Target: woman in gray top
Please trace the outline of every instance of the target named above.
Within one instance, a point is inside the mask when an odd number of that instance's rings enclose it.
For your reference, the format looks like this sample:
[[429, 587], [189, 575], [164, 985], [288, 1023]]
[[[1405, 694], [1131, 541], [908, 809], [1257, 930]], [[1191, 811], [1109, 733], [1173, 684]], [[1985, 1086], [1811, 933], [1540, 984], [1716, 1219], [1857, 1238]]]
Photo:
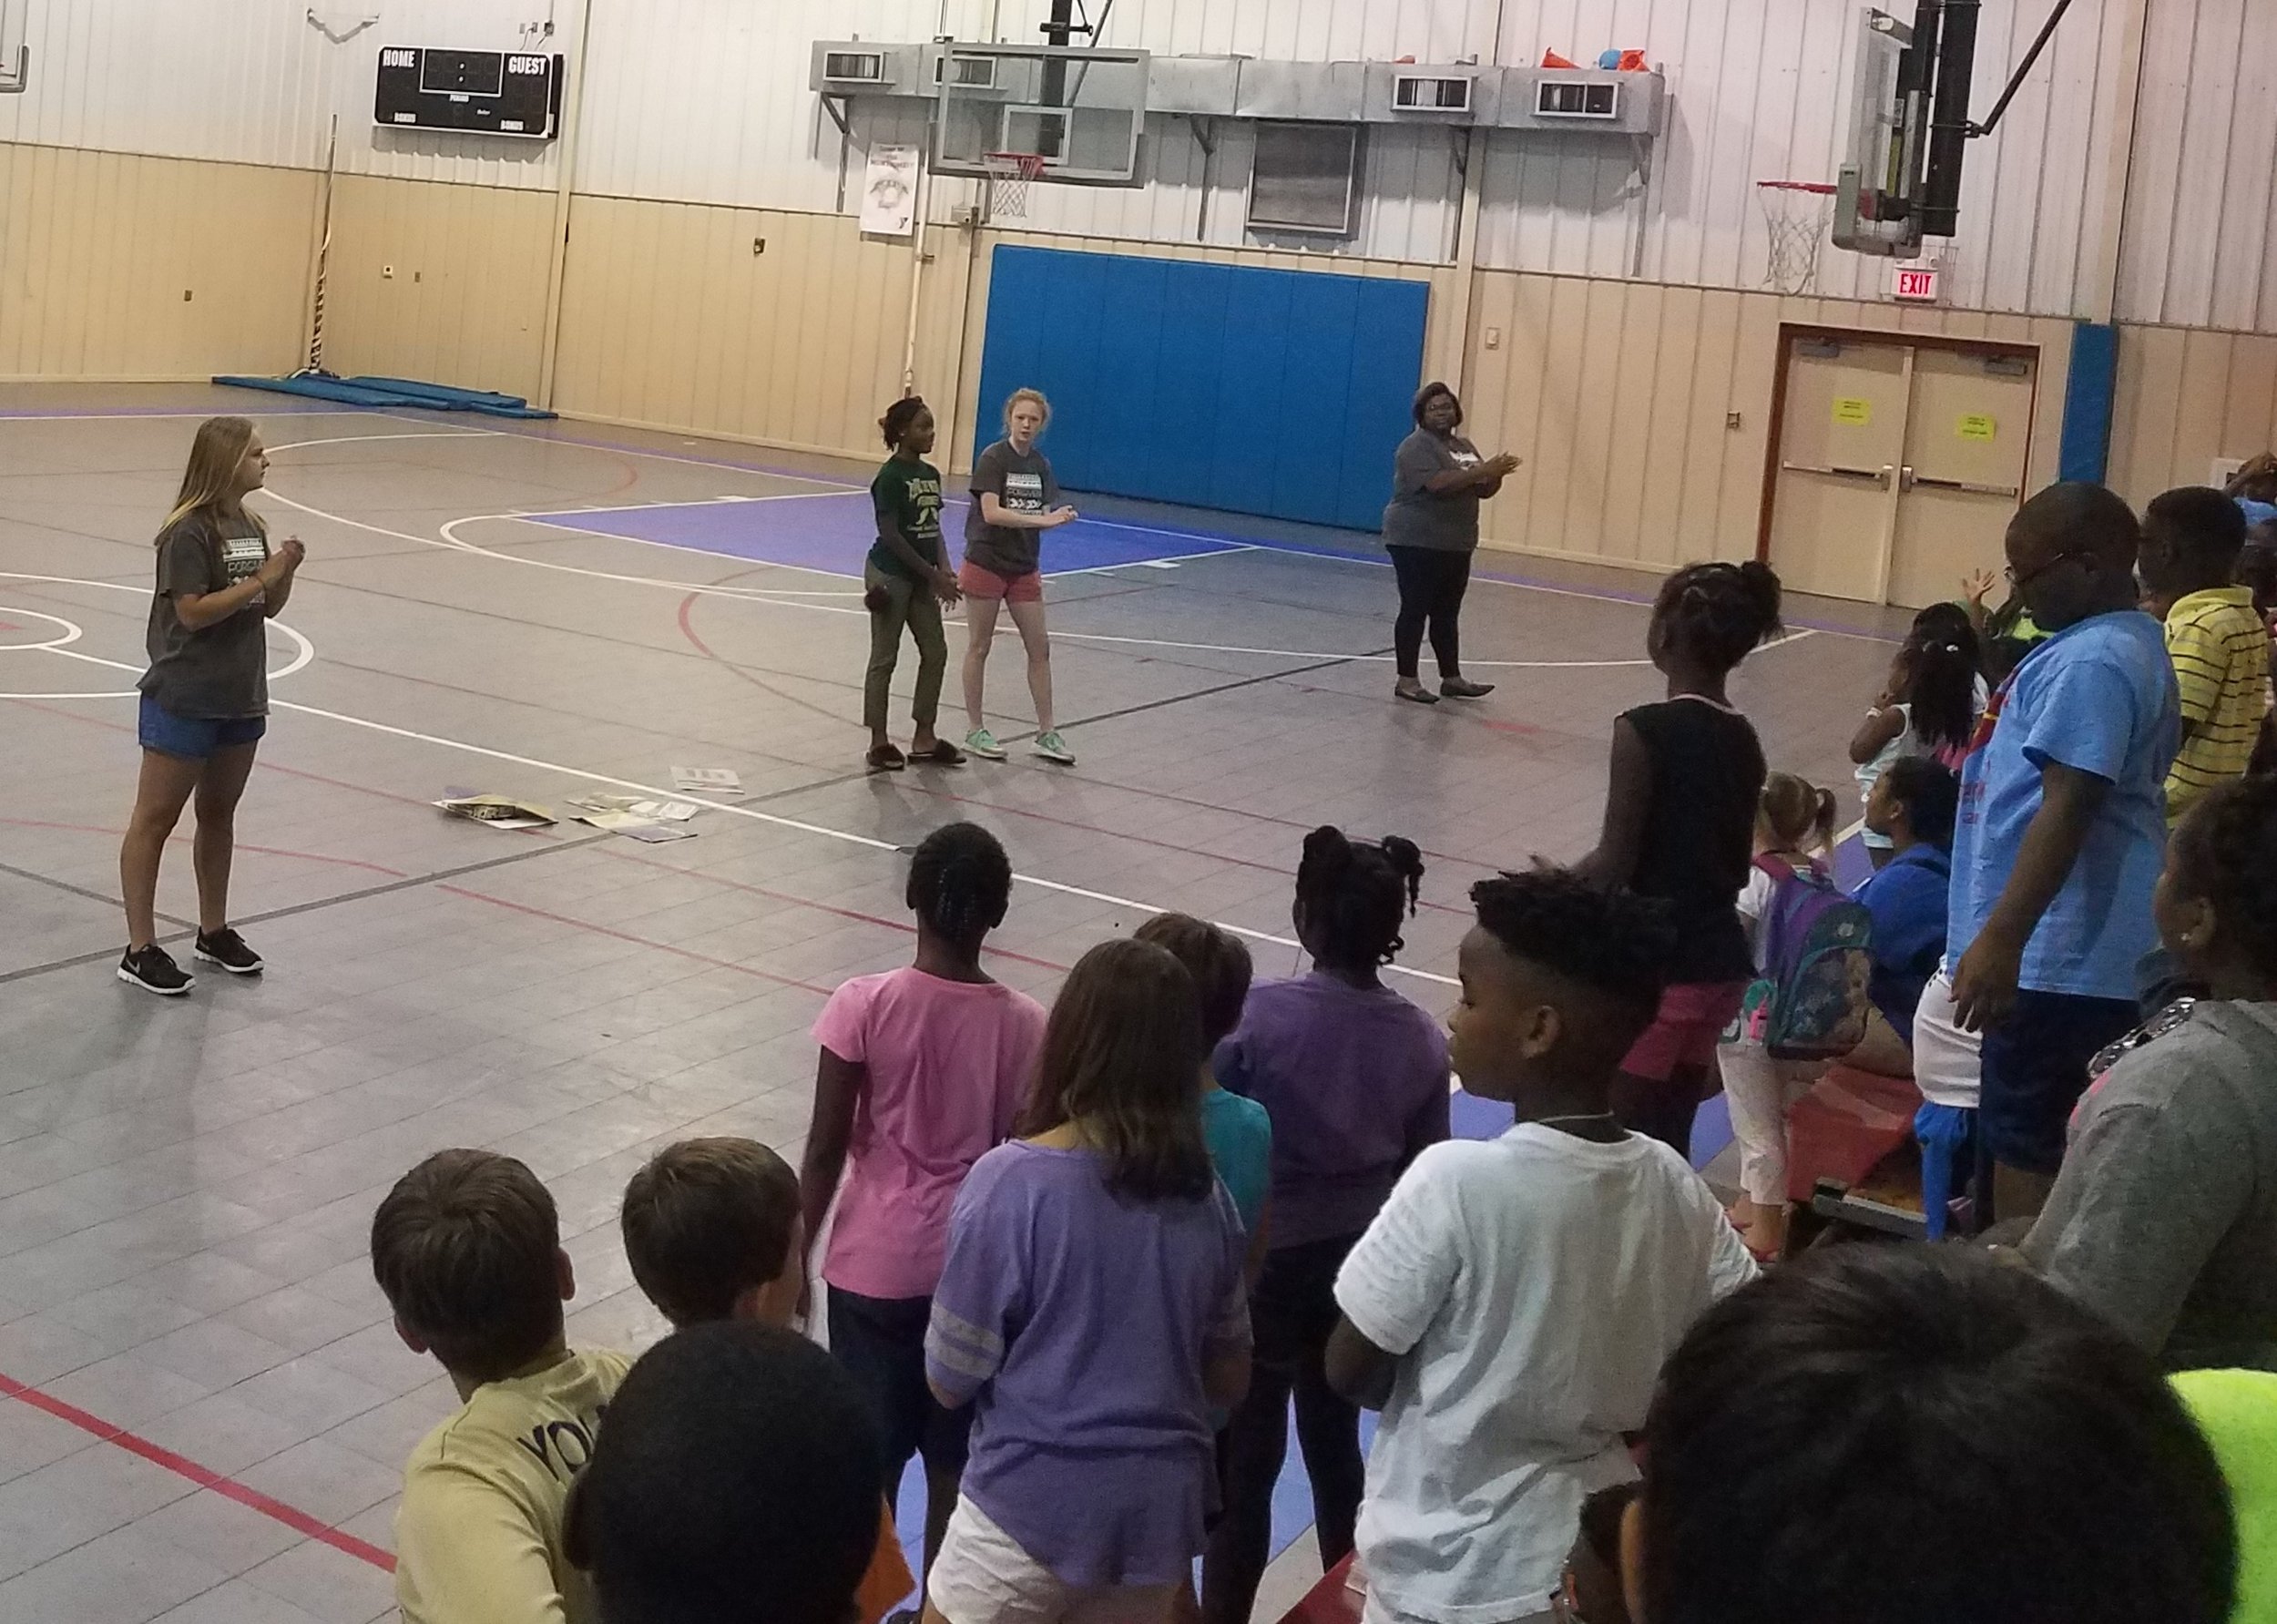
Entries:
[[251, 770], [268, 711], [265, 624], [284, 608], [305, 550], [297, 537], [271, 549], [262, 521], [245, 508], [242, 498], [263, 484], [268, 457], [252, 424], [242, 417], [216, 417], [200, 424], [175, 506], [157, 539], [155, 587], [146, 638], [150, 665], [139, 682], [138, 741], [143, 750], [137, 799], [120, 853], [121, 884], [131, 941], [117, 970], [119, 979], [160, 995], [185, 995], [195, 982], [155, 940], [155, 894], [162, 850], [194, 793], [198, 817], [192, 853], [200, 915], [193, 956], [237, 975], [259, 973], [264, 962], [228, 924], [228, 889], [233, 850], [234, 812]]
[[[1423, 704], [1436, 704], [1438, 698], [1478, 699], [1491, 692], [1494, 685], [1468, 681], [1460, 673], [1458, 620], [1478, 539], [1480, 501], [1497, 494], [1506, 476], [1519, 465], [1519, 459], [1507, 454], [1486, 460], [1457, 431], [1464, 418], [1459, 400], [1445, 383], [1433, 381], [1419, 392], [1413, 405], [1416, 429], [1399, 445], [1394, 464], [1394, 494], [1384, 513], [1384, 537], [1398, 583], [1400, 605], [1394, 633], [1398, 698]], [[1420, 650], [1426, 624], [1440, 672], [1439, 693], [1429, 691], [1417, 678]]]
[[1004, 760], [1007, 751], [985, 724], [985, 672], [995, 635], [999, 605], [1008, 613], [1022, 640], [1038, 729], [1029, 748], [1036, 756], [1067, 766], [1076, 760], [1055, 726], [1048, 638], [1040, 570], [1040, 536], [1077, 518], [1076, 509], [1061, 501], [1056, 475], [1036, 443], [1049, 421], [1050, 406], [1040, 392], [1022, 387], [1008, 397], [1004, 414], [1006, 435], [979, 455], [970, 480], [971, 506], [965, 521], [965, 549], [958, 580], [966, 608], [967, 649], [961, 675], [969, 726], [965, 751], [985, 760]]

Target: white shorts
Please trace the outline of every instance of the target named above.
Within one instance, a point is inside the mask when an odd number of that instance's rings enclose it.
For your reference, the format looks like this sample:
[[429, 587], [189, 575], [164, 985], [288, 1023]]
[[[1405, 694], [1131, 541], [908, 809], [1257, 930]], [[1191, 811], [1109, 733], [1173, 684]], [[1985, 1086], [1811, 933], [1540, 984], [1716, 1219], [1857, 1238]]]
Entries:
[[927, 1584], [927, 1601], [952, 1624], [1166, 1624], [1179, 1586], [1075, 1587], [1064, 1583], [1036, 1561], [966, 1497], [959, 1496]]
[[1970, 1110], [1978, 1107], [1981, 1073], [1981, 1035], [1963, 1029], [1957, 1026], [1955, 991], [1947, 968], [1942, 968], [1927, 981], [1915, 1012], [1913, 1044], [1915, 1081], [1926, 1102]]

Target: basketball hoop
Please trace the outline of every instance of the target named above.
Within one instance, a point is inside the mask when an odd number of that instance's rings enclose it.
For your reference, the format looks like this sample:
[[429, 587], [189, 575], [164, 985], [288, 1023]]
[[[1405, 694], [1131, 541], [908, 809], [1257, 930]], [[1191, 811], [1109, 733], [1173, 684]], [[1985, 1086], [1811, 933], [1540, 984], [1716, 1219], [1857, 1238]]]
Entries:
[[1025, 218], [1031, 187], [1043, 174], [1047, 159], [1039, 153], [1005, 151], [984, 154], [984, 167], [989, 178], [991, 213], [1014, 218]]
[[1787, 179], [1768, 179], [1757, 181], [1759, 199], [1769, 233], [1770, 251], [1764, 285], [1791, 295], [1804, 292], [1812, 287], [1822, 246], [1830, 222], [1837, 189], [1832, 184]]

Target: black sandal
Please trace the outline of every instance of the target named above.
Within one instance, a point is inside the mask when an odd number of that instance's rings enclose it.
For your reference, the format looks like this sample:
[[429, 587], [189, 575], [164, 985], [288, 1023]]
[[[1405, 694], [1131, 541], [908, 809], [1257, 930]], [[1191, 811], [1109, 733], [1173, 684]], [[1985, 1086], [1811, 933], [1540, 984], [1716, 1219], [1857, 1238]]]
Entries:
[[946, 740], [940, 740], [926, 750], [919, 751], [913, 749], [908, 757], [910, 762], [916, 765], [931, 765], [956, 767], [965, 764], [966, 755], [963, 751]]
[[908, 760], [898, 747], [889, 742], [872, 747], [864, 758], [868, 770], [873, 772], [903, 771]]

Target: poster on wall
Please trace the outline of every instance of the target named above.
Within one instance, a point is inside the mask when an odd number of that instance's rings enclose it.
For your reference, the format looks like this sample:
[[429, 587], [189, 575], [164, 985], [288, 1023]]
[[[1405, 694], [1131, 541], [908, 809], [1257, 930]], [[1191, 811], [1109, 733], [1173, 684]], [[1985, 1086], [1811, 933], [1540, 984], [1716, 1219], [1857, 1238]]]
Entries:
[[861, 230], [866, 234], [896, 237], [909, 237], [914, 230], [919, 169], [919, 150], [914, 145], [875, 145], [868, 150], [861, 213]]

